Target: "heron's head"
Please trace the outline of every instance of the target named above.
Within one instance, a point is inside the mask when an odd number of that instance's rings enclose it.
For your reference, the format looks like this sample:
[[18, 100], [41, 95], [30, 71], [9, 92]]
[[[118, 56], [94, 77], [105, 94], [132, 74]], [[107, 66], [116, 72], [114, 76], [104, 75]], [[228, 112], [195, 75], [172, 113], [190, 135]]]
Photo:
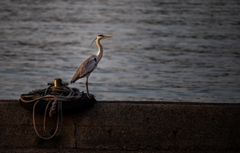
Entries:
[[101, 39], [100, 40], [102, 39], [111, 38], [114, 36], [105, 36], [101, 34], [97, 36], [97, 39]]
[[97, 39], [98, 40], [109, 38], [112, 38], [114, 36], [105, 36], [101, 34], [99, 35], [95, 38], [91, 44]]

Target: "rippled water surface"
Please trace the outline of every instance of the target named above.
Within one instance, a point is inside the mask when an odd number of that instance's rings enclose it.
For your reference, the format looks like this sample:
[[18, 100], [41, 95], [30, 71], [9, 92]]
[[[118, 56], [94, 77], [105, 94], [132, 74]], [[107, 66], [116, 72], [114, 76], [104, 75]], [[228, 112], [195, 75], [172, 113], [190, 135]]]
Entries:
[[[62, 78], [64, 82], [69, 82], [80, 64], [88, 57], [98, 51], [96, 44], [89, 46], [93, 39], [99, 34], [112, 35], [113, 38], [100, 41], [104, 48], [104, 55], [97, 68], [89, 78], [89, 87], [90, 93], [94, 94], [97, 100], [135, 100], [209, 102], [224, 103], [240, 103], [240, 2], [236, 0], [223, 1], [215, 0], [188, 0], [184, 1], [170, 0], [157, 0], [153, 1], [143, 0], [133, 0], [85, 1], [65, 0], [51, 1], [34, 1], [20, 0], [14, 1], [0, 0], [0, 81], [1, 85], [0, 92], [1, 99], [18, 99], [22, 93], [27, 93], [34, 89], [41, 89], [46, 87], [47, 82], [52, 82], [56, 78]], [[85, 90], [85, 78], [69, 86]]]

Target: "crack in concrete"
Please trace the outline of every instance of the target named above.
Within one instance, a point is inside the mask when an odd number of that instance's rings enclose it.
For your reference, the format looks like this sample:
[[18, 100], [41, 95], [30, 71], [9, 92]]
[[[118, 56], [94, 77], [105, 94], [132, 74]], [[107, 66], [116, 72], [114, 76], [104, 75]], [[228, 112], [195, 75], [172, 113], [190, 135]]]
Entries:
[[76, 150], [78, 148], [77, 141], [77, 129], [75, 121], [74, 123], [74, 118], [72, 114], [72, 118], [74, 126], [74, 132], [75, 146]]

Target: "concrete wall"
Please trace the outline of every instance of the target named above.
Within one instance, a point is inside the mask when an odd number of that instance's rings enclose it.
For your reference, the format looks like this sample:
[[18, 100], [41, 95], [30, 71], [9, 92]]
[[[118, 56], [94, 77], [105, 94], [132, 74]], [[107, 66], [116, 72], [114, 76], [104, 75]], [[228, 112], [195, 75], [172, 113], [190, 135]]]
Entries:
[[[240, 104], [217, 104], [195, 103], [175, 103], [153, 102], [97, 102], [94, 107], [82, 113], [63, 117], [64, 124], [62, 133], [50, 140], [43, 140], [37, 137], [33, 128], [32, 117], [32, 112], [22, 107], [18, 101], [1, 100], [0, 103], [0, 152], [79, 152], [96, 152], [94, 151], [107, 152], [137, 151], [150, 152], [156, 151], [171, 152], [175, 151], [182, 152], [188, 151], [203, 152], [234, 152], [240, 150]], [[56, 117], [49, 120], [47, 124], [49, 131], [55, 128]], [[36, 118], [38, 127], [42, 129], [43, 116], [37, 114]]]

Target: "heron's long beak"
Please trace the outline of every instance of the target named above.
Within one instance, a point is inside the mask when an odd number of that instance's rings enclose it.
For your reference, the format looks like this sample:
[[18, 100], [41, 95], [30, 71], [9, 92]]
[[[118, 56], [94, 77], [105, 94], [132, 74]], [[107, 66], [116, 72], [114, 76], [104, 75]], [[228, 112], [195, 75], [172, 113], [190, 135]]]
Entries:
[[114, 36], [104, 36], [104, 39], [108, 38], [112, 38]]

